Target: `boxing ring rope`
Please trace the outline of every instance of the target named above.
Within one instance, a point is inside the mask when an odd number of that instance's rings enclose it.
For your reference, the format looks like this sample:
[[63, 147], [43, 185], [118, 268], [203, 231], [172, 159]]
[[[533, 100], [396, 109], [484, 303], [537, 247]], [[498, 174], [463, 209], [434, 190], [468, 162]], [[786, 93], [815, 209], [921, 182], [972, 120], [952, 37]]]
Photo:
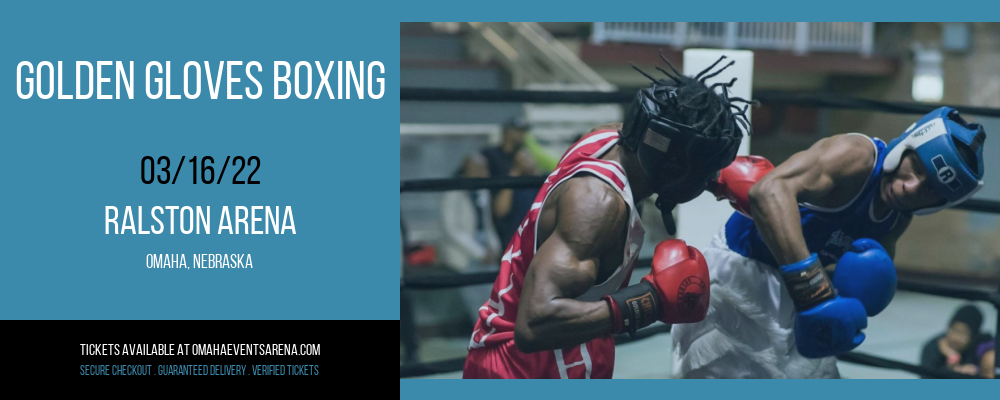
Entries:
[[[400, 182], [400, 192], [433, 192], [457, 190], [493, 189], [516, 188], [528, 188], [539, 189], [547, 177], [543, 176], [531, 176], [525, 177], [483, 178], [453, 178], [409, 180]], [[1000, 214], [1000, 201], [970, 199], [952, 208], [968, 211]]]
[[[631, 102], [635, 96], [636, 90], [627, 90], [607, 92], [569, 91], [494, 90], [465, 89], [400, 88], [400, 101], [435, 101], [480, 102], [543, 103], [576, 104], [626, 104]], [[799, 93], [771, 90], [759, 90], [753, 92], [753, 99], [764, 103], [775, 104], [784, 104], [822, 108], [849, 109], [904, 114], [925, 114], [941, 106], [937, 104], [881, 101], [826, 93]], [[963, 114], [993, 117], [1000, 117], [1000, 108], [960, 106], [951, 106]]]
[[849, 353], [837, 356], [839, 360], [872, 367], [901, 370], [923, 376], [940, 379], [986, 379], [979, 376], [972, 376], [945, 370], [930, 370], [922, 367], [882, 358], [863, 353], [854, 352]]
[[[404, 277], [403, 286], [409, 290], [434, 290], [447, 289], [473, 285], [493, 283], [498, 275], [495, 271], [458, 274], [433, 274], [414, 277]], [[989, 303], [1000, 308], [1000, 293], [948, 285], [923, 283], [915, 280], [900, 278], [897, 283], [898, 290], [937, 296], [974, 301], [980, 301]], [[634, 268], [638, 269], [650, 267], [652, 259], [638, 259]]]
[[400, 192], [429, 192], [459, 190], [522, 188], [540, 189], [547, 176], [528, 176], [523, 177], [481, 178], [456, 178], [434, 179], [410, 180], [400, 182]]
[[[409, 378], [435, 374], [462, 371], [464, 365], [465, 357], [422, 363], [405, 364], [400, 366], [400, 378]], [[637, 341], [652, 337], [670, 331], [671, 326], [660, 323], [658, 323], [637, 331], [634, 338], [630, 337], [626, 334], [614, 335], [615, 345], [621, 345]]]
[[[451, 101], [586, 104], [619, 103], [623, 104], [631, 101], [636, 91], [601, 92], [488, 90], [401, 88], [400, 101]], [[805, 94], [777, 91], [754, 91], [754, 99], [762, 102], [826, 108], [850, 109], [905, 114], [922, 114], [933, 110], [941, 106], [918, 103], [881, 101], [819, 93]], [[463, 178], [409, 180], [400, 182], [400, 192], [436, 192], [454, 190], [517, 188], [540, 188], [546, 176], [471, 179]], [[931, 284], [899, 279], [898, 290], [959, 299], [988, 302], [1000, 313], [1000, 288], [993, 292], [948, 285]], [[400, 290], [429, 290], [444, 289], [495, 282], [497, 271], [453, 275], [445, 274], [402, 278]], [[914, 365], [857, 352], [837, 356], [839, 360], [873, 367], [895, 369], [933, 378], [948, 379], [979, 379], [983, 378], [944, 370], [932, 370]], [[404, 364], [400, 366], [400, 379], [463, 370], [465, 357], [455, 359], [423, 363]], [[953, 208], [967, 211], [1000, 214], [1000, 201], [969, 200]], [[655, 325], [639, 331], [634, 339], [621, 334], [614, 337], [617, 345], [645, 339], [670, 330], [670, 325]], [[965, 114], [994, 117], [1000, 117], [1000, 109], [964, 106], [951, 106]], [[995, 338], [996, 348], [1000, 350], [1000, 318], [998, 318]], [[651, 263], [650, 259], [637, 260], [636, 268], [648, 268]], [[1000, 380], [1000, 363], [995, 368], [995, 377]]]

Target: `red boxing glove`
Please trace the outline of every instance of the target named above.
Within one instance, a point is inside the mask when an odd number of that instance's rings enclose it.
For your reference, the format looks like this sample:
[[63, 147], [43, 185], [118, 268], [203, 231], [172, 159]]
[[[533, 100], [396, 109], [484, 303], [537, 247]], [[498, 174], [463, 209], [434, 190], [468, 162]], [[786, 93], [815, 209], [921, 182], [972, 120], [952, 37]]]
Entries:
[[667, 324], [699, 322], [704, 319], [707, 313], [709, 302], [709, 278], [707, 264], [700, 250], [686, 245], [683, 240], [671, 239], [660, 243], [654, 250], [651, 273], [642, 278], [639, 284], [624, 288], [604, 298], [609, 304], [615, 326], [614, 333], [628, 332], [633, 335], [638, 329], [650, 325], [657, 319]]
[[650, 283], [656, 288], [660, 303], [666, 306], [660, 308], [659, 319], [666, 323], [690, 323], [702, 321], [707, 313], [709, 302], [709, 274], [707, 264], [702, 254], [698, 249], [689, 246], [682, 240], [675, 239], [662, 242], [655, 249], [652, 262], [652, 271], [641, 280]]
[[735, 210], [752, 219], [749, 197], [750, 188], [765, 175], [774, 169], [773, 164], [764, 157], [756, 156], [738, 156], [730, 165], [720, 171], [719, 179], [709, 183], [709, 190], [715, 195], [717, 200], [728, 199]]

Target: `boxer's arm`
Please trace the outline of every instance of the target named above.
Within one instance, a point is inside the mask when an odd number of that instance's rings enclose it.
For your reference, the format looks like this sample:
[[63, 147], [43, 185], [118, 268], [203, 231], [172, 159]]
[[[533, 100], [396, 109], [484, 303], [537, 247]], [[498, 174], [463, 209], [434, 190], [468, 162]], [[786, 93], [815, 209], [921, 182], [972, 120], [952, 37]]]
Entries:
[[843, 186], [849, 182], [867, 176], [874, 162], [873, 147], [859, 142], [868, 140], [862, 137], [847, 135], [838, 135], [818, 141], [808, 149], [795, 154], [762, 178], [750, 189], [750, 202], [755, 224], [779, 265], [793, 264], [811, 256], [803, 235], [798, 203], [824, 204], [826, 196], [830, 195], [839, 186]]
[[534, 256], [525, 277], [516, 323], [514, 340], [519, 350], [527, 353], [573, 346], [609, 334], [613, 328], [610, 311], [605, 301], [583, 302], [574, 299], [595, 285], [600, 268], [600, 256], [617, 247], [615, 242], [622, 239], [628, 215], [627, 207], [620, 195], [596, 178], [575, 178], [564, 183], [556, 201], [545, 207], [557, 207], [554, 228]]

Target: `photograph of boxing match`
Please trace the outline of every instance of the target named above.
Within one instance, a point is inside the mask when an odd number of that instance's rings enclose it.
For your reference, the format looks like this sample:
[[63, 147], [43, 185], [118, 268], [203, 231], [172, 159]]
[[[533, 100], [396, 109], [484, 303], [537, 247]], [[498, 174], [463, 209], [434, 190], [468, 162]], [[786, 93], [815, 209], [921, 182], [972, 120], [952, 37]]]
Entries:
[[400, 379], [996, 379], [1000, 297], [1000, 57], [1000, 23], [746, 22], [510, 22], [401, 22], [400, 162], [401, 172]]

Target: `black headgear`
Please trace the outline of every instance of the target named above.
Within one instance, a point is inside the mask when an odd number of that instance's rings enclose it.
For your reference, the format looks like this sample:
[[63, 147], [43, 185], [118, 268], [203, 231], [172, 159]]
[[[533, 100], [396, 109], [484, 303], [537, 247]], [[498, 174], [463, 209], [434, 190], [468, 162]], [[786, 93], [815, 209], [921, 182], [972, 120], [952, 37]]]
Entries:
[[[705, 80], [719, 74], [734, 61], [714, 73], [704, 75], [721, 62], [724, 56], [693, 78], [681, 75], [660, 53], [661, 58], [670, 66], [675, 75], [657, 67], [674, 82], [656, 80], [633, 65], [635, 69], [653, 81], [650, 87], [640, 90], [633, 101], [625, 118], [620, 134], [621, 143], [636, 155], [652, 191], [659, 195], [656, 204], [661, 211], [668, 233], [673, 235], [676, 229], [671, 212], [676, 205], [696, 199], [706, 188], [708, 181], [735, 160], [742, 138], [738, 124], [749, 132], [745, 114], [748, 105], [741, 110], [729, 102], [734, 101], [750, 103], [742, 98], [729, 98], [728, 91], [735, 81], [705, 86]], [[722, 94], [716, 94], [714, 87], [722, 87]], [[702, 98], [701, 104], [695, 104], [694, 98]]]

